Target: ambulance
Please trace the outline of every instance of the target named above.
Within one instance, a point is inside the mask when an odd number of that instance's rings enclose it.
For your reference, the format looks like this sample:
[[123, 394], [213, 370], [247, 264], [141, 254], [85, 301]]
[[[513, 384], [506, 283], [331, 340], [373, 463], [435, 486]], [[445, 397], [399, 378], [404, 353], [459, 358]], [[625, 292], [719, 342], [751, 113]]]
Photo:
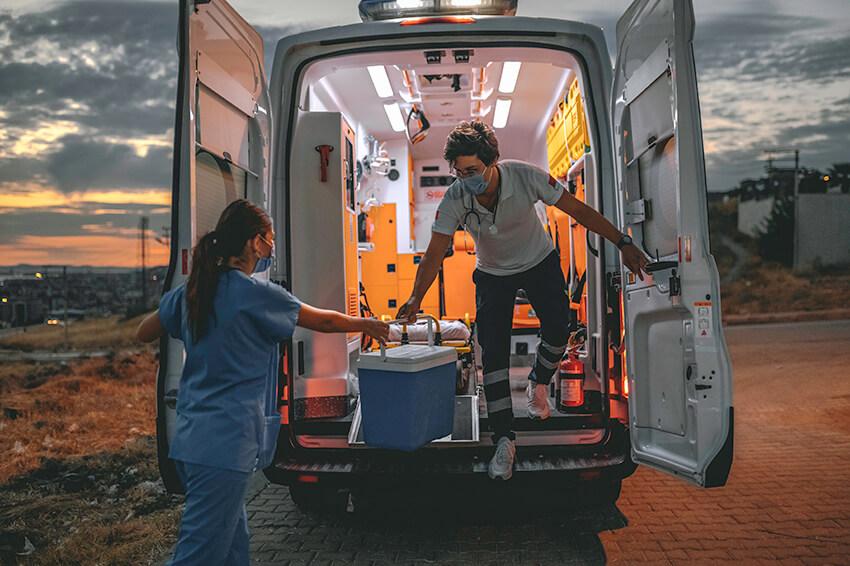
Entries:
[[[517, 455], [513, 482], [545, 475], [610, 503], [618, 498], [622, 480], [642, 464], [705, 488], [725, 485], [733, 456], [732, 370], [721, 321], [719, 275], [709, 248], [704, 157], [693, 49], [694, 16], [691, 0], [635, 0], [616, 24], [617, 52], [613, 67], [601, 28], [588, 23], [516, 16], [517, 0], [361, 0], [361, 23], [290, 35], [278, 40], [271, 69], [264, 68], [263, 38], [224, 0], [181, 0], [178, 44], [180, 61], [175, 130], [171, 256], [165, 290], [187, 280], [192, 246], [215, 222], [228, 202], [244, 197], [271, 212], [276, 232], [276, 258], [268, 276], [308, 304], [359, 316], [392, 316], [410, 294], [418, 263], [427, 247], [437, 205], [454, 178], [441, 155], [447, 134], [462, 120], [482, 120], [496, 128], [502, 159], [518, 159], [537, 165], [630, 236], [652, 260], [643, 280], [623, 266], [616, 246], [587, 231], [560, 211], [538, 202], [538, 215], [560, 254], [572, 310], [576, 349], [567, 369], [581, 401], [543, 421], [526, 418], [522, 375], [514, 376]], [[485, 481], [492, 451], [478, 367], [467, 381], [458, 380], [453, 433], [411, 453], [375, 448], [362, 442], [357, 359], [370, 347], [359, 334], [319, 334], [299, 328], [281, 347], [278, 400], [281, 422], [275, 463], [263, 471], [270, 481], [288, 486], [297, 504], [331, 501], [352, 487], [439, 479]], [[439, 277], [421, 305], [425, 314], [474, 326], [474, 244], [460, 226]], [[182, 342], [164, 337], [157, 383], [157, 426], [160, 469], [167, 487], [181, 489], [168, 454], [183, 361]], [[533, 354], [538, 326], [531, 306], [519, 296], [512, 355]], [[550, 402], [554, 408], [560, 392], [553, 385]]]

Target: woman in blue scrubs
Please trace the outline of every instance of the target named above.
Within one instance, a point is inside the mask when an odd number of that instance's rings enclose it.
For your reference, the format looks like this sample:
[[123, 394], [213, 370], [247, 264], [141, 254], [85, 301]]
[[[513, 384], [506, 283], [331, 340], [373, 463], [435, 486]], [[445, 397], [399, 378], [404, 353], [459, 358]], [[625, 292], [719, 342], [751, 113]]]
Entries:
[[193, 251], [191, 272], [186, 282], [164, 294], [158, 310], [142, 321], [136, 336], [149, 343], [166, 333], [184, 342], [186, 355], [179, 388], [176, 429], [168, 456], [174, 460], [186, 493], [177, 551], [169, 564], [249, 564], [249, 543], [245, 499], [252, 471], [271, 465], [281, 420], [276, 404], [278, 343], [291, 337], [296, 326], [320, 332], [364, 332], [382, 343], [388, 338], [388, 325], [375, 319], [358, 318], [305, 305], [279, 285], [250, 277], [269, 268], [273, 254], [274, 231], [267, 213], [245, 200], [236, 200], [224, 210], [214, 230], [202, 237]]

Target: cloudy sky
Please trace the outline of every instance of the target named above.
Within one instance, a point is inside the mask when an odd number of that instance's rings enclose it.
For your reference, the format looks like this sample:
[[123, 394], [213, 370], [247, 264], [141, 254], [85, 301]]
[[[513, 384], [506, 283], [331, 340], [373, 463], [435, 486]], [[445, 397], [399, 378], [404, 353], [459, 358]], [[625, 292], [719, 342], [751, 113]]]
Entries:
[[[0, 266], [20, 263], [133, 266], [137, 264], [139, 216], [148, 215], [153, 237], [169, 224], [172, 131], [177, 69], [176, 42], [177, 2], [138, 0], [33, 1], [0, 0]], [[695, 45], [710, 191], [725, 191], [747, 177], [759, 177], [763, 171], [763, 149], [773, 147], [799, 148], [803, 166], [824, 169], [834, 162], [850, 161], [850, 3], [846, 0], [694, 0], [697, 22]], [[230, 2], [265, 36], [269, 58], [277, 38], [291, 32], [359, 21], [356, 0], [234, 0]], [[519, 14], [581, 20], [602, 25], [612, 52], [616, 19], [629, 4], [628, 0], [520, 0]], [[167, 247], [152, 241], [152, 264], [167, 264]]]

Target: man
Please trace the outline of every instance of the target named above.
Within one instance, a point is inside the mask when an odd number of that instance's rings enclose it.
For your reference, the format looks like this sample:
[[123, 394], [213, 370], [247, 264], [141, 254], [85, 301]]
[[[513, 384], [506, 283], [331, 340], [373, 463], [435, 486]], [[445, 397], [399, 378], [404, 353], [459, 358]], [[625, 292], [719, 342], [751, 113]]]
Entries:
[[499, 162], [498, 142], [492, 128], [480, 121], [460, 123], [448, 137], [443, 153], [457, 179], [448, 189], [439, 206], [432, 230], [432, 238], [418, 268], [411, 297], [399, 309], [396, 318], [412, 322], [419, 311], [421, 301], [435, 278], [457, 227], [462, 225], [474, 239], [477, 255], [473, 280], [476, 285], [476, 324], [482, 355], [484, 388], [491, 431], [496, 450], [487, 470], [491, 478], [507, 480], [511, 477], [515, 453], [509, 372], [510, 346], [514, 303], [518, 288], [524, 290], [541, 323], [541, 338], [527, 388], [529, 418], [544, 419], [550, 415], [547, 394], [548, 385], [566, 349], [568, 338], [569, 305], [559, 258], [535, 211], [535, 203], [539, 200], [558, 207], [587, 228], [616, 244], [621, 251], [623, 264], [643, 279], [641, 271], [648, 263], [647, 258], [632, 242], [599, 213], [576, 199], [549, 175], [533, 165], [518, 161]]

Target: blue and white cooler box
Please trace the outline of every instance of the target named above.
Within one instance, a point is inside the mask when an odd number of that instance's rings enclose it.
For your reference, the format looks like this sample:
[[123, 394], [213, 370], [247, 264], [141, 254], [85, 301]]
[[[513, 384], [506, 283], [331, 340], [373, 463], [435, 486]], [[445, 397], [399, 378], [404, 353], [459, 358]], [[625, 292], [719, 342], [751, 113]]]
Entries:
[[453, 430], [457, 351], [450, 347], [416, 345], [405, 345], [388, 349], [384, 360], [380, 351], [361, 354], [358, 364], [362, 428], [364, 443], [369, 446], [407, 451], [415, 451], [431, 441], [451, 434]]

